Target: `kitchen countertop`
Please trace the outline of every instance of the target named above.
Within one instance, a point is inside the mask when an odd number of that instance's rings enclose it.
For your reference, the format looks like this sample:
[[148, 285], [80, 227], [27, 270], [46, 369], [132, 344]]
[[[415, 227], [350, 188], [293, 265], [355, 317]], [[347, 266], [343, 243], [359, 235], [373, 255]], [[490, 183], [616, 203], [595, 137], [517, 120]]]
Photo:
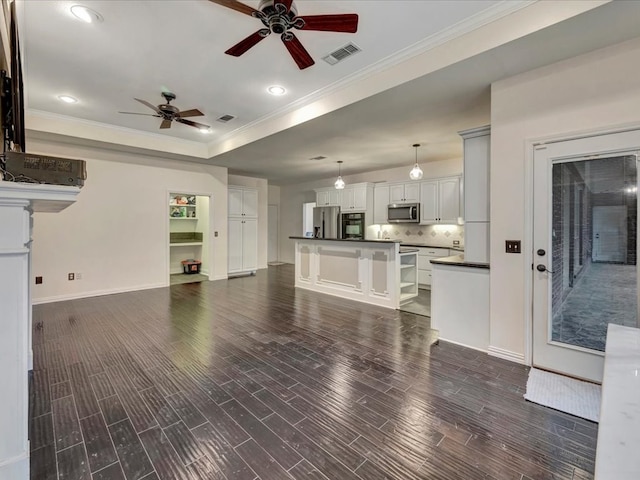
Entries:
[[327, 241], [350, 242], [373, 243], [390, 243], [388, 244], [397, 243], [402, 243], [399, 241], [378, 239], [371, 240], [363, 239], [349, 239], [327, 238], [321, 238], [298, 236], [289, 236], [290, 239], [305, 240]]
[[402, 248], [402, 246], [399, 250], [399, 253], [402, 254], [411, 253], [415, 253], [419, 251], [417, 248]]
[[403, 247], [439, 248], [440, 248], [463, 252], [465, 248], [457, 246], [450, 246], [434, 245], [426, 243], [408, 242], [404, 242], [400, 240], [384, 239], [341, 239], [331, 238], [327, 239], [321, 238], [298, 236], [289, 236], [290, 239], [308, 240], [329, 241], [363, 242], [380, 243], [399, 243]]
[[465, 261], [463, 253], [461, 254], [452, 256], [434, 259], [430, 259], [430, 263], [434, 264], [456, 266], [489, 269], [491, 264], [487, 263], [473, 262]]

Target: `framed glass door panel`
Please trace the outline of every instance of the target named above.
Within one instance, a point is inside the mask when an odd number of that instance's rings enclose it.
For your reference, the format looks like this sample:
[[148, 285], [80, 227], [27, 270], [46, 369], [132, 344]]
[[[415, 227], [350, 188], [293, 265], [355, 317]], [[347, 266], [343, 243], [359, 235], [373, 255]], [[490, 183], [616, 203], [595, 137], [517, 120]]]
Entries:
[[637, 152], [640, 147], [640, 133], [636, 131], [555, 143], [535, 148], [534, 157], [533, 348], [533, 364], [538, 367], [593, 381], [601, 381], [607, 327], [609, 323], [638, 327], [637, 236], [638, 201], [637, 196]]

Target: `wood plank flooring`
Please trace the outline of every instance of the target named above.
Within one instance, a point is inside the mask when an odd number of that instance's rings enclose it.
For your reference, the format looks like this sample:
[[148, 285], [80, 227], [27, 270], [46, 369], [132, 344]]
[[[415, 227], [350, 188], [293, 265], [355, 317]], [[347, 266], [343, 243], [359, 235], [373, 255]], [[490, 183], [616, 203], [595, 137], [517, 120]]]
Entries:
[[187, 285], [34, 306], [34, 369], [30, 384], [31, 478], [37, 480], [248, 480], [321, 479], [325, 480], [428, 479], [593, 479], [597, 424], [523, 401], [527, 368], [437, 340], [427, 318], [294, 289], [292, 265], [273, 266], [254, 277]]

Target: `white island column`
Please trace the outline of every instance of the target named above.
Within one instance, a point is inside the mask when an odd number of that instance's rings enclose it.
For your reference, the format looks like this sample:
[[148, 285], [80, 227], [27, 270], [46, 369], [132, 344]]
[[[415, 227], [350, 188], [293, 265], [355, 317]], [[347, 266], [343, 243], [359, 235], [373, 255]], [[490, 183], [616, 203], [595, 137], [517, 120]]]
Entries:
[[75, 202], [79, 187], [14, 183], [0, 181], [0, 387], [2, 391], [0, 395], [0, 479], [29, 480], [28, 403], [28, 370], [32, 368], [30, 269], [31, 212], [58, 212]]

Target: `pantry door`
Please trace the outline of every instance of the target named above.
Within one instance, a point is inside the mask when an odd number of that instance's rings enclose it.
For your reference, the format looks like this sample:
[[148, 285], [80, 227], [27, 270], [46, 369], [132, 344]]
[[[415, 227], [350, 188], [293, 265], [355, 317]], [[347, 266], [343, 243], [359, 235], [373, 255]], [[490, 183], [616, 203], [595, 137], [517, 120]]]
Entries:
[[[534, 147], [533, 262], [531, 266], [533, 278], [533, 366], [596, 382], [601, 382], [608, 323], [638, 327], [637, 234], [638, 205], [637, 194], [638, 182], [637, 165], [640, 148], [640, 130], [542, 144]], [[615, 212], [615, 218], [603, 221], [603, 212]], [[599, 256], [597, 252], [610, 251], [617, 250], [617, 255]]]

